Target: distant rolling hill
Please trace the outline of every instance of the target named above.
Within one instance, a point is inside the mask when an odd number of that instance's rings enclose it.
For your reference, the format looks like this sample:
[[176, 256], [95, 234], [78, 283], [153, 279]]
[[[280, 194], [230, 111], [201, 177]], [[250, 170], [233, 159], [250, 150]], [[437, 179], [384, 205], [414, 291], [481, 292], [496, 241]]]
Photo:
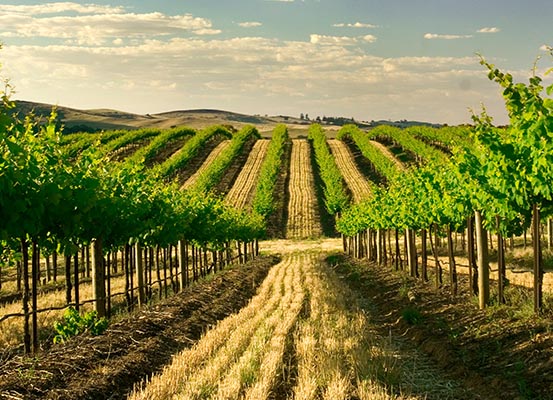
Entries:
[[[142, 115], [107, 109], [80, 110], [62, 106], [56, 106], [59, 119], [64, 128], [65, 132], [86, 131], [92, 132], [101, 130], [122, 129], [135, 129], [149, 127], [168, 128], [183, 125], [199, 128], [217, 124], [230, 125], [238, 129], [242, 126], [248, 124], [256, 125], [260, 131], [271, 130], [278, 123], [307, 126], [308, 122], [293, 117], [281, 116], [268, 117], [247, 115], [228, 111], [205, 109], [171, 111], [155, 114]], [[16, 101], [16, 109], [22, 116], [31, 112], [42, 118], [48, 118], [54, 106], [49, 104], [21, 101]]]
[[[64, 133], [79, 132], [94, 132], [103, 130], [124, 129], [135, 129], [151, 127], [163, 129], [184, 125], [193, 128], [200, 129], [217, 124], [224, 125], [230, 125], [237, 129], [247, 124], [254, 124], [261, 134], [267, 134], [279, 123], [287, 124], [291, 136], [305, 136], [309, 125], [316, 121], [281, 115], [273, 116], [248, 115], [228, 111], [208, 109], [180, 110], [153, 114], [142, 115], [107, 109], [100, 109], [82, 110], [61, 106], [56, 106], [59, 119], [64, 128]], [[355, 122], [362, 128], [385, 124], [403, 127], [414, 125], [434, 125], [427, 123], [401, 120], [395, 122], [389, 121], [363, 122], [361, 123], [348, 118], [337, 117], [339, 118], [329, 118], [327, 122], [323, 122], [331, 137], [343, 124]], [[54, 106], [48, 104], [17, 100], [16, 109], [22, 116], [31, 112], [42, 118], [48, 118]]]

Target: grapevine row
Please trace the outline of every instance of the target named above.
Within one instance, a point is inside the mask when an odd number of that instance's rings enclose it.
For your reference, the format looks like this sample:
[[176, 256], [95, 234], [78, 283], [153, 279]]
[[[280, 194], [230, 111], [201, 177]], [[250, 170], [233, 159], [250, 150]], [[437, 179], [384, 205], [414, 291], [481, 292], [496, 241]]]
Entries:
[[199, 175], [192, 187], [196, 192], [208, 192], [220, 181], [225, 171], [241, 150], [247, 140], [260, 138], [260, 136], [256, 128], [252, 126], [246, 126], [238, 132], [234, 134], [229, 144], [217, 157], [213, 162], [209, 164], [208, 168]]
[[[412, 230], [421, 230], [422, 246], [426, 246], [426, 231], [437, 233], [440, 228], [447, 236], [451, 292], [455, 296], [457, 289], [456, 264], [452, 249], [452, 232], [467, 228], [468, 240], [469, 277], [471, 281], [471, 290], [478, 294], [480, 307], [484, 308], [490, 302], [489, 273], [487, 254], [486, 229], [496, 233], [498, 245], [498, 302], [504, 302], [505, 263], [504, 238], [511, 235], [518, 235], [532, 226], [534, 263], [534, 311], [539, 312], [542, 306], [543, 269], [540, 238], [541, 218], [551, 216], [553, 207], [553, 191], [551, 185], [553, 150], [553, 99], [543, 96], [542, 92], [549, 96], [553, 93], [553, 84], [544, 89], [540, 76], [531, 76], [528, 84], [514, 83], [511, 75], [500, 71], [482, 59], [489, 72], [488, 76], [502, 87], [510, 122], [506, 129], [497, 129], [484, 109], [481, 114], [472, 116], [476, 126], [468, 139], [461, 140], [465, 145], [458, 148], [446, 163], [430, 164], [401, 175], [392, 175], [387, 188], [381, 190], [365, 203], [344, 212], [337, 229], [349, 237], [372, 230], [393, 229], [406, 229], [406, 234], [412, 235]], [[413, 256], [415, 240], [406, 238], [411, 275], [418, 276], [417, 265]], [[430, 242], [436, 261], [436, 287], [441, 285], [441, 271], [434, 243]], [[422, 278], [426, 280], [426, 251], [422, 250], [423, 264]], [[356, 246], [362, 249], [366, 241], [361, 238]], [[385, 247], [386, 243], [378, 238], [377, 247]], [[432, 137], [429, 130], [425, 130], [427, 137]], [[443, 135], [452, 131], [437, 131]]]
[[289, 140], [287, 127], [284, 125], [279, 125], [273, 129], [271, 141], [265, 158], [261, 167], [260, 174], [252, 204], [253, 211], [266, 219], [275, 211], [274, 197], [275, 185], [279, 174], [283, 156], [285, 143]]
[[157, 129], [146, 128], [144, 129], [129, 131], [125, 134], [117, 137], [107, 143], [103, 146], [97, 150], [99, 157], [112, 153], [130, 144], [154, 137], [160, 134], [161, 130]]
[[438, 129], [420, 126], [415, 126], [408, 128], [409, 133], [433, 146], [440, 148], [445, 148], [451, 152], [455, 147], [462, 146], [470, 146], [472, 142], [471, 135], [471, 128], [462, 126], [454, 127], [442, 127]]
[[[136, 273], [139, 304], [146, 302], [146, 274], [139, 256], [142, 252], [138, 246], [163, 246], [179, 243], [179, 263], [181, 288], [188, 282], [188, 245], [191, 244], [194, 280], [197, 276], [197, 260], [207, 260], [206, 254], [208, 250], [214, 253], [212, 267], [203, 264], [203, 271], [216, 270], [223, 257], [215, 257], [217, 252], [229, 247], [230, 241], [251, 242], [263, 234], [263, 221], [259, 218], [247, 217], [241, 212], [228, 207], [221, 200], [207, 194], [182, 192], [175, 183], [165, 182], [141, 166], [128, 163], [110, 163], [92, 152], [84, 153], [78, 159], [71, 159], [60, 145], [60, 136], [56, 128], [54, 114], [47, 126], [38, 128], [31, 120], [20, 122], [11, 113], [12, 103], [6, 100], [1, 111], [0, 148], [5, 162], [0, 165], [0, 245], [2, 255], [13, 259], [18, 253], [22, 254], [23, 313], [16, 315], [25, 317], [25, 350], [30, 351], [32, 342], [28, 327], [33, 326], [33, 350], [38, 349], [37, 294], [39, 262], [38, 251], [45, 256], [58, 252], [70, 256], [81, 247], [91, 247], [94, 282], [94, 299], [98, 313], [103, 316], [106, 312], [105, 269], [102, 260], [106, 251], [116, 250], [132, 243], [136, 246]], [[75, 305], [79, 306], [79, 274], [76, 266], [73, 284], [75, 291]], [[71, 269], [66, 268], [67, 298], [71, 303]]]
[[380, 137], [382, 136], [387, 137], [399, 145], [404, 149], [413, 153], [427, 162], [439, 162], [444, 161], [447, 157], [444, 153], [429, 145], [415, 138], [410, 128], [406, 129], [401, 129], [396, 127], [381, 125], [370, 131], [371, 137]]
[[127, 159], [131, 162], [145, 163], [159, 153], [169, 141], [188, 136], [192, 137], [196, 134], [196, 130], [186, 127], [178, 127], [163, 131], [152, 140], [148, 145], [141, 148], [135, 152], [132, 156]]
[[324, 186], [323, 192], [325, 199], [325, 205], [330, 215], [334, 215], [341, 212], [341, 210], [345, 208], [349, 202], [349, 197], [345, 189], [346, 186], [341, 173], [337, 166], [334, 158], [330, 151], [326, 140], [326, 136], [321, 126], [317, 124], [313, 124], [309, 129], [309, 139], [312, 143], [315, 154], [315, 158], [317, 163]]
[[227, 138], [231, 138], [231, 133], [225, 128], [221, 126], [211, 126], [199, 132], [186, 142], [182, 149], [180, 150], [163, 163], [154, 168], [155, 174], [161, 177], [172, 177], [178, 169], [182, 168], [199, 152], [202, 147], [208, 140], [217, 135], [220, 135]]
[[387, 179], [390, 179], [397, 174], [398, 174], [399, 170], [398, 166], [381, 152], [371, 141], [369, 135], [362, 131], [356, 125], [346, 125], [341, 128], [337, 136], [338, 139], [342, 140], [347, 137], [352, 139], [362, 153], [373, 165], [378, 172]]
[[[115, 130], [113, 131], [108, 131], [96, 134], [87, 133], [83, 134], [78, 134], [79, 136], [72, 141], [67, 143], [64, 141], [65, 135], [61, 137], [60, 142], [63, 146], [64, 150], [69, 157], [74, 158], [80, 153], [92, 147], [93, 145], [102, 146], [113, 140], [126, 134], [129, 131], [119, 130]], [[67, 135], [72, 137], [73, 135]]]

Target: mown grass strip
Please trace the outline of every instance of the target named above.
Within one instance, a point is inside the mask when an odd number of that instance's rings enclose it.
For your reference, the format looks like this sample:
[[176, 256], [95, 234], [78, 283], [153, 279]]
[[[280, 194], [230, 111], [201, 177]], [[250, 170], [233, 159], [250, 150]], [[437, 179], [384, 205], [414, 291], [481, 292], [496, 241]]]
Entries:
[[167, 366], [159, 375], [154, 375], [145, 386], [136, 388], [129, 398], [131, 400], [164, 400], [170, 398], [178, 398], [191, 389], [201, 387], [207, 390], [214, 390], [213, 373], [220, 369], [217, 378], [223, 370], [217, 367], [226, 360], [232, 360], [238, 348], [242, 348], [247, 345], [255, 328], [269, 315], [275, 312], [282, 300], [283, 294], [283, 282], [287, 281], [291, 284], [290, 262], [281, 262], [271, 269], [261, 286], [258, 293], [245, 308], [220, 322], [211, 330], [193, 347], [175, 356], [171, 365]]
[[333, 139], [327, 141], [338, 167], [341, 171], [345, 181], [351, 191], [353, 203], [358, 203], [365, 199], [370, 197], [374, 190], [375, 184], [361, 173], [356, 164], [354, 157], [351, 153], [347, 145], [341, 141]]
[[238, 209], [246, 209], [251, 210], [251, 200], [255, 190], [255, 186], [259, 179], [259, 175], [261, 171], [261, 167], [266, 157], [268, 148], [270, 144], [270, 140], [261, 139], [256, 142], [249, 154], [246, 162], [225, 198], [225, 202]]
[[384, 340], [375, 335], [366, 316], [358, 306], [355, 296], [324, 263], [311, 255], [304, 284], [308, 291], [310, 315], [299, 323], [296, 333], [296, 344], [298, 364], [298, 375], [293, 398], [299, 400], [331, 399], [336, 400], [356, 398], [362, 400], [388, 400], [396, 397], [387, 393], [386, 387], [395, 382], [398, 371], [395, 360]]

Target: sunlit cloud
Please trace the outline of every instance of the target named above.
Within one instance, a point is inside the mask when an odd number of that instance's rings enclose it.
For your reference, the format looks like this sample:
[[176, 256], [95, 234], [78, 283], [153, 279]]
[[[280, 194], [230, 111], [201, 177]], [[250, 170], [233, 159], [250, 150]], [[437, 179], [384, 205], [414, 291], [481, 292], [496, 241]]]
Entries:
[[375, 25], [367, 23], [356, 22], [354, 23], [339, 23], [333, 24], [333, 27], [339, 27], [358, 28], [377, 28], [377, 25]]
[[[0, 36], [8, 42], [0, 53], [3, 75], [11, 78], [19, 98], [82, 108], [106, 107], [141, 113], [188, 108], [220, 108], [249, 113], [287, 113], [295, 116], [299, 110], [337, 115], [365, 115], [369, 119], [376, 117], [430, 119], [435, 115], [450, 123], [471, 121], [469, 113], [464, 120], [458, 110], [488, 102], [489, 82], [476, 57], [382, 57], [371, 54], [369, 44], [381, 39], [373, 35], [347, 35], [311, 34], [307, 39], [285, 40], [274, 38], [249, 36], [228, 38], [208, 19], [189, 14], [171, 15], [162, 12], [134, 13], [125, 8], [90, 4], [84, 5], [68, 2], [29, 6], [0, 6]], [[370, 29], [378, 27], [367, 22], [334, 23], [335, 28]], [[427, 33], [426, 39], [467, 39], [473, 35], [446, 35]], [[245, 29], [263, 26], [261, 22], [248, 20], [233, 23]], [[293, 4], [294, 0], [271, 0]], [[240, 32], [259, 32], [254, 29]]]
[[[444, 120], [452, 122], [453, 114], [458, 114], [458, 107], [477, 106], [483, 98], [479, 89], [488, 82], [475, 57], [410, 57], [388, 58], [378, 57], [358, 51], [358, 45], [369, 38], [362, 37], [331, 37], [316, 34], [307, 41], [286, 41], [257, 37], [218, 39], [200, 37], [145, 40], [136, 45], [118, 42], [118, 46], [62, 45], [40, 46], [7, 46], [3, 52], [7, 71], [22, 98], [38, 85], [45, 98], [40, 100], [89, 108], [104, 106], [128, 111], [130, 97], [136, 105], [129, 111], [147, 113], [175, 109], [174, 104], [195, 107], [205, 106], [247, 111], [259, 110], [260, 104], [273, 108], [273, 112], [294, 113], [299, 109], [321, 106], [321, 114], [331, 112], [352, 114], [388, 115], [392, 118], [425, 118], [424, 112], [412, 104], [433, 104], [432, 113], [443, 109]], [[459, 94], [445, 98], [445, 92]], [[371, 107], [363, 112], [363, 103]], [[441, 102], [435, 102], [436, 96], [441, 96]], [[322, 43], [328, 48], [321, 52]], [[271, 113], [269, 109], [260, 111]]]
[[364, 42], [373, 43], [378, 39], [372, 35], [367, 35], [358, 37], [340, 36], [333, 36], [314, 34], [310, 34], [310, 42], [313, 44], [326, 45], [345, 46], [349, 46], [357, 44], [360, 42]]
[[251, 22], [240, 22], [237, 24], [241, 27], [246, 28], [251, 28], [258, 27], [262, 26], [262, 23], [253, 21], [249, 21]]
[[480, 29], [476, 32], [481, 33], [496, 33], [500, 32], [500, 28], [494, 27], [485, 27]]
[[363, 35], [361, 39], [366, 42], [370, 43], [374, 43], [377, 39], [376, 36], [372, 35]]
[[466, 39], [471, 38], [474, 36], [472, 35], [462, 35], [446, 34], [442, 34], [426, 33], [424, 36], [425, 39], [430, 39], [428, 40], [437, 39], [449, 40]]
[[71, 2], [55, 2], [51, 3], [48, 3], [36, 5], [0, 5], [0, 13], [34, 15], [55, 14], [67, 12], [73, 12], [83, 14], [111, 14], [124, 13], [124, 8], [119, 6], [102, 5], [92, 4], [82, 4]]
[[185, 33], [200, 35], [215, 35], [222, 31], [213, 28], [211, 21], [205, 18], [195, 17], [189, 14], [171, 16], [159, 12], [145, 13], [121, 13], [117, 12], [105, 13], [96, 13], [88, 15], [38, 17], [21, 13], [13, 13], [7, 12], [0, 15], [0, 37], [37, 38], [61, 39], [69, 43], [78, 44], [101, 45], [122, 37], [131, 38], [146, 38], [175, 35]]

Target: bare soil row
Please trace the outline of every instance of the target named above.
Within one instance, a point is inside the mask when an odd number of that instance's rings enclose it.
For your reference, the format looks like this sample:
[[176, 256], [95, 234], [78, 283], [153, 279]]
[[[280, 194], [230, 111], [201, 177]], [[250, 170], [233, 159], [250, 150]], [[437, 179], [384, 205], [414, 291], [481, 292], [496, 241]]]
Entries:
[[124, 399], [135, 383], [157, 371], [170, 361], [173, 354], [195, 343], [207, 328], [227, 316], [241, 309], [253, 295], [276, 259], [268, 256], [259, 258], [242, 266], [233, 266], [207, 280], [185, 289], [180, 293], [165, 301], [124, 317], [113, 323], [103, 335], [97, 336], [83, 335], [70, 340], [34, 357], [16, 357], [0, 366], [0, 399]]

